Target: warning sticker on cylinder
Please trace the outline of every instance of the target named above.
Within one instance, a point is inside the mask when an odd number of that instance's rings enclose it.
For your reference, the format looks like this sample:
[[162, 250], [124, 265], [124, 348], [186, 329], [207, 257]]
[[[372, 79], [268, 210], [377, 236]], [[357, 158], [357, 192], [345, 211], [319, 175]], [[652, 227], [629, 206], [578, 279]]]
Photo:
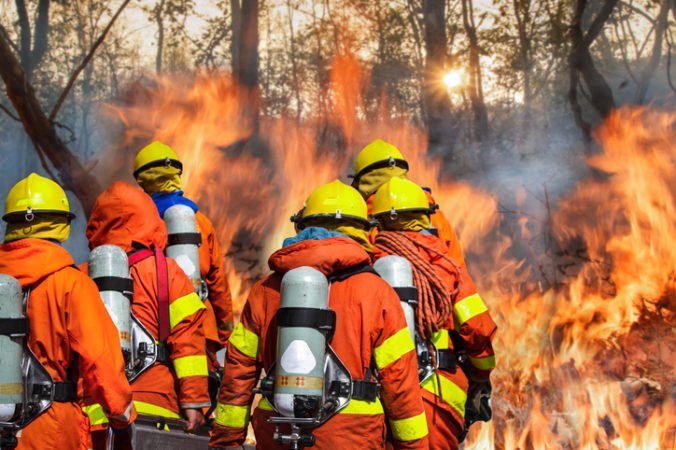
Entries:
[[193, 277], [192, 276], [196, 270], [196, 267], [187, 255], [181, 254], [175, 258], [175, 260], [179, 266], [184, 272], [188, 277]]
[[312, 371], [316, 365], [316, 360], [311, 350], [305, 341], [301, 340], [293, 340], [285, 350], [281, 358], [280, 362], [283, 370], [288, 373], [306, 374]]

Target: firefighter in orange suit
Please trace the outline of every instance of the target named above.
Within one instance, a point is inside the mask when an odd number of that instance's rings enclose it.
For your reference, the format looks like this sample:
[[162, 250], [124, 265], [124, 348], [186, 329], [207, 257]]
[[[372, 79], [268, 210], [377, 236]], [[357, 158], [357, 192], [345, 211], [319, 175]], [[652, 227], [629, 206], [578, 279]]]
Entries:
[[[203, 326], [205, 307], [195, 292], [191, 282], [174, 260], [164, 257], [163, 250], [167, 242], [167, 233], [164, 223], [157, 214], [151, 199], [140, 190], [122, 182], [115, 182], [96, 199], [86, 231], [91, 249], [104, 244], [116, 245], [128, 253], [133, 286], [132, 313], [141, 322], [159, 343], [161, 360], [142, 373], [132, 382], [133, 398], [137, 411], [141, 414], [188, 420], [187, 431], [194, 431], [205, 422], [201, 409], [210, 406], [207, 384], [208, 371]], [[100, 413], [100, 405], [91, 404], [85, 408], [90, 417], [93, 431], [102, 429], [107, 420]], [[95, 435], [95, 441], [100, 440], [99, 436]]]
[[[400, 151], [393, 145], [380, 139], [376, 139], [361, 150], [354, 161], [354, 172], [352, 186], [358, 190], [366, 200], [371, 213], [371, 207], [372, 197], [379, 187], [393, 177], [406, 177], [410, 166]], [[444, 214], [439, 209], [431, 218], [431, 231], [439, 236], [448, 249], [448, 255], [461, 265], [465, 265], [464, 255], [454, 231]], [[430, 190], [424, 190], [430, 206], [436, 204]], [[374, 234], [370, 238], [374, 240]]]
[[158, 141], [154, 141], [142, 149], [136, 156], [134, 163], [134, 176], [143, 190], [151, 196], [162, 218], [167, 208], [176, 204], [184, 204], [195, 210], [197, 227], [201, 235], [202, 244], [199, 248], [200, 273], [208, 288], [208, 299], [205, 303], [207, 310], [204, 325], [210, 355], [209, 362], [212, 370], [219, 365], [215, 359], [215, 353], [224, 347], [234, 326], [231, 294], [223, 264], [223, 252], [216, 236], [213, 224], [198, 208], [194, 202], [184, 196], [180, 177], [183, 166], [176, 153], [168, 146]]
[[[228, 342], [225, 363], [225, 373], [219, 394], [216, 418], [210, 446], [214, 448], [234, 447], [242, 444], [246, 435], [254, 387], [261, 369], [269, 371], [276, 358], [277, 329], [275, 316], [280, 305], [280, 285], [283, 275], [293, 269], [308, 266], [322, 272], [330, 281], [329, 307], [336, 313], [336, 326], [331, 345], [354, 379], [369, 383], [375, 372], [380, 386], [379, 396], [372, 401], [362, 400], [355, 394], [347, 407], [313, 430], [316, 450], [385, 448], [385, 417], [389, 421], [398, 449], [428, 449], [426, 420], [417, 377], [414, 347], [396, 293], [370, 269], [369, 255], [360, 244], [369, 245], [367, 235], [369, 227], [365, 202], [356, 190], [337, 180], [317, 188], [309, 197], [304, 208], [295, 218], [299, 234], [284, 241], [284, 246], [270, 257], [268, 263], [273, 272], [253, 287], [238, 324]], [[266, 420], [275, 414], [270, 403], [263, 399], [251, 416], [258, 449], [282, 449], [286, 447], [273, 439], [274, 426]], [[335, 276], [352, 270], [352, 277]], [[288, 432], [289, 428], [281, 425], [281, 432]]]
[[29, 292], [26, 311], [29, 323], [28, 346], [57, 384], [56, 395], [50, 408], [23, 429], [18, 441], [18, 449], [86, 449], [91, 447], [88, 431], [88, 421], [77, 402], [76, 382], [79, 377], [91, 394], [92, 398], [101, 405], [102, 414], [111, 422], [114, 428], [126, 428], [134, 421], [136, 414], [133, 406], [131, 389], [125, 377], [124, 364], [117, 331], [101, 300], [95, 283], [76, 268], [70, 254], [58, 244], [68, 239], [72, 215], [66, 195], [57, 183], [32, 173], [13, 187], [6, 198], [4, 220], [8, 223], [3, 243], [0, 247], [0, 273], [10, 275], [18, 280], [23, 290]]
[[[430, 213], [436, 212], [428, 205], [428, 198], [422, 188], [405, 178], [393, 177], [381, 186], [375, 194], [372, 201], [373, 214], [379, 224], [380, 231], [376, 238], [376, 258], [390, 253], [407, 258], [416, 269], [432, 269], [437, 275], [437, 283], [445, 288], [449, 295], [448, 304], [450, 314], [442, 325], [432, 332], [428, 329], [428, 339], [436, 346], [439, 366], [434, 375], [422, 383], [423, 395], [430, 434], [430, 448], [435, 450], [458, 449], [458, 437], [465, 431], [465, 411], [469, 393], [470, 397], [486, 394], [480, 389], [489, 388], [489, 375], [495, 364], [492, 341], [497, 328], [466, 269], [448, 257], [445, 243], [430, 232]], [[457, 352], [466, 352], [468, 363], [461, 371], [457, 364]], [[480, 398], [469, 398], [470, 402], [478, 402]], [[442, 306], [437, 304], [435, 309], [440, 310]], [[443, 358], [447, 353], [451, 358]]]

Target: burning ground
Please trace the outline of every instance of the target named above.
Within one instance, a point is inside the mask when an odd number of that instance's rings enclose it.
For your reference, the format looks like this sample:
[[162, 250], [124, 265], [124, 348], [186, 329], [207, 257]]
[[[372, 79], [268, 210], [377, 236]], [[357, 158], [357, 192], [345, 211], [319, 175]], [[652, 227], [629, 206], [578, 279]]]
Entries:
[[[619, 109], [595, 133], [599, 153], [587, 159], [583, 179], [565, 191], [534, 193], [526, 189], [502, 190], [499, 184], [452, 182], [441, 161], [426, 157], [426, 132], [411, 125], [406, 115], [386, 109], [368, 114], [360, 92], [364, 75], [352, 58], [344, 57], [334, 64], [329, 104], [317, 109], [326, 113], [302, 119], [261, 117], [258, 127], [243, 113], [250, 102], [225, 74], [211, 73], [188, 77], [158, 78], [134, 86], [123, 100], [107, 106], [107, 114], [116, 127], [111, 133], [112, 146], [101, 155], [96, 169], [104, 180], [128, 179], [134, 151], [151, 139], [161, 139], [176, 149], [185, 163], [184, 188], [213, 221], [225, 250], [230, 282], [239, 312], [251, 284], [267, 271], [266, 258], [294, 230], [288, 220], [315, 186], [335, 178], [345, 179], [356, 151], [377, 136], [398, 146], [411, 163], [411, 179], [429, 187], [454, 226], [468, 257], [468, 266], [499, 327], [495, 343], [498, 365], [494, 375], [494, 421], [472, 431], [465, 449], [539, 449], [667, 449], [676, 447], [676, 244], [672, 241], [676, 233], [676, 115], [671, 108]], [[502, 205], [509, 198], [513, 208]]]

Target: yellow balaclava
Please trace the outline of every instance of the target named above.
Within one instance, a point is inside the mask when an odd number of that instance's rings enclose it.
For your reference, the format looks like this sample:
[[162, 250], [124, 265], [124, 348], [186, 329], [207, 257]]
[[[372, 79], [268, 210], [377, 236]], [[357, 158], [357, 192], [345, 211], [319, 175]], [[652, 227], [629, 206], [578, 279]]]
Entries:
[[323, 228], [343, 234], [356, 241], [363, 249], [369, 253], [373, 252], [374, 248], [369, 239], [368, 231], [356, 225], [349, 221], [343, 221], [330, 218], [313, 218], [307, 222], [306, 226], [310, 227], [314, 226]]
[[408, 171], [407, 169], [396, 166], [388, 167], [375, 169], [359, 177], [354, 186], [362, 195], [363, 197], [367, 199], [378, 190], [378, 188], [388, 181], [393, 177], [404, 177]]
[[151, 194], [161, 192], [167, 193], [182, 189], [181, 179], [180, 178], [181, 170], [171, 166], [161, 166], [159, 167], [153, 167], [143, 171], [138, 174], [136, 179], [138, 183], [146, 193]]
[[395, 220], [388, 214], [383, 214], [378, 217], [380, 228], [384, 231], [420, 231], [430, 229], [430, 217], [428, 214], [421, 212], [402, 212], [397, 214]]
[[70, 219], [58, 214], [38, 214], [32, 222], [11, 222], [7, 224], [4, 241], [6, 243], [26, 238], [35, 238], [55, 240], [62, 243], [68, 239], [70, 231]]

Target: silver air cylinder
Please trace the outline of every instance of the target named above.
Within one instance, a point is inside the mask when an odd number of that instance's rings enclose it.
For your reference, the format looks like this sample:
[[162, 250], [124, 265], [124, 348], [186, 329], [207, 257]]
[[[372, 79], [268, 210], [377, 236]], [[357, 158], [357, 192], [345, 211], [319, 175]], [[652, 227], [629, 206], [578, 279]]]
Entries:
[[[277, 354], [274, 393], [274, 401], [276, 409], [281, 415], [288, 417], [305, 417], [318, 415], [323, 402], [325, 357], [326, 347], [324, 334], [315, 328], [294, 326], [290, 327], [279, 326], [277, 340]], [[320, 272], [310, 267], [300, 267], [287, 272], [282, 279], [280, 310], [284, 308], [299, 308], [328, 309], [329, 298], [327, 278]]]
[[111, 280], [119, 286], [126, 280], [130, 280], [127, 254], [120, 248], [114, 245], [102, 245], [91, 251], [89, 258], [89, 276], [99, 285], [100, 295], [103, 302], [118, 331], [122, 350], [127, 359], [131, 354], [131, 319], [130, 300], [118, 289], [114, 289], [112, 283], [103, 283], [104, 280]]
[[[10, 422], [15, 413], [17, 406], [23, 403], [24, 389], [22, 374], [23, 344], [24, 334], [17, 334], [16, 336], [0, 335], [0, 422]], [[17, 280], [8, 275], [0, 274], [0, 319], [11, 319], [24, 318], [23, 309], [23, 299], [20, 285]]]
[[[382, 278], [399, 293], [404, 292], [413, 292], [415, 289], [413, 281], [413, 275], [411, 266], [408, 260], [399, 256], [391, 255], [379, 259], [374, 263], [374, 268], [381, 278]], [[416, 342], [415, 336], [416, 328], [415, 310], [413, 305], [408, 301], [413, 301], [417, 302], [417, 292], [414, 298], [406, 298], [400, 294], [401, 303], [405, 316], [407, 325], [409, 329], [413, 342]], [[408, 296], [413, 297], [413, 295]]]
[[191, 281], [197, 293], [201, 294], [202, 286], [199, 259], [198, 244], [200, 235], [197, 229], [195, 213], [189, 206], [179, 204], [169, 207], [165, 212], [163, 218], [165, 222], [169, 237], [168, 245], [165, 250], [166, 256], [174, 259]]

